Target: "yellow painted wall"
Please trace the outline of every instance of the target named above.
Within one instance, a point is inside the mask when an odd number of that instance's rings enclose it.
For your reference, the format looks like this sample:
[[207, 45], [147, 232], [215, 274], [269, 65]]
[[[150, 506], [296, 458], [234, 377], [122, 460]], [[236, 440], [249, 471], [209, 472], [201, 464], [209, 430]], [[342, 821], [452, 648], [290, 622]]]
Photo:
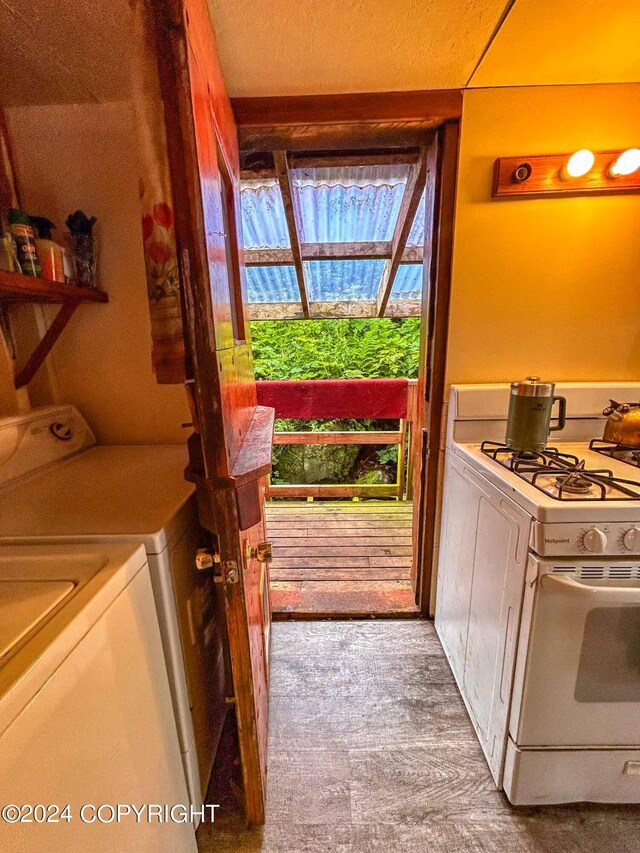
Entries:
[[640, 84], [625, 85], [488, 89], [465, 91], [458, 180], [448, 367], [448, 379], [452, 383], [506, 381], [534, 373], [552, 380], [632, 380], [640, 377], [640, 195], [495, 201], [490, 198], [493, 160], [499, 156], [568, 152], [584, 147], [606, 150], [640, 145]]
[[5, 415], [13, 414], [17, 411], [18, 405], [17, 397], [13, 384], [13, 365], [3, 341], [4, 340], [0, 340], [0, 416]]
[[[180, 426], [190, 418], [183, 386], [158, 386], [151, 368], [151, 340], [141, 236], [135, 127], [129, 103], [62, 105], [12, 108], [6, 110], [22, 204], [29, 212], [48, 216], [64, 231], [66, 215], [79, 207], [98, 218], [100, 285], [109, 293], [109, 304], [80, 306], [41, 371], [50, 371], [49, 391], [30, 385], [31, 401], [36, 405], [61, 401], [75, 404], [84, 413], [102, 443], [172, 443], [185, 441], [189, 431]], [[56, 309], [46, 308], [49, 323]]]

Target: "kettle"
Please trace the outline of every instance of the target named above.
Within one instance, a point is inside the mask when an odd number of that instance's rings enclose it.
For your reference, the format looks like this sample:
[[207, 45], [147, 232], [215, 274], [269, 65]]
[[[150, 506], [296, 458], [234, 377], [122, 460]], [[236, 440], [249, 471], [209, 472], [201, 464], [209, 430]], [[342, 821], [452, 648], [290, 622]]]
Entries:
[[[511, 386], [505, 445], [516, 453], [538, 453], [545, 449], [550, 431], [563, 430], [566, 420], [566, 398], [554, 395], [555, 383], [542, 383], [539, 376], [528, 376], [525, 381], [511, 382]], [[559, 403], [557, 421], [553, 427], [551, 424], [552, 409], [555, 402]]]
[[619, 403], [610, 399], [610, 404], [602, 413], [608, 418], [604, 429], [603, 440], [631, 448], [640, 448], [640, 403]]

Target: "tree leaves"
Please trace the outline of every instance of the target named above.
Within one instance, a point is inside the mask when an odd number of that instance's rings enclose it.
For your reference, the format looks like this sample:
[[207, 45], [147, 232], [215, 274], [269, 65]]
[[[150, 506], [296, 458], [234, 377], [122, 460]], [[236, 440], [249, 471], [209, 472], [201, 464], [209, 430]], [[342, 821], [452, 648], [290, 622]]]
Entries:
[[254, 321], [251, 325], [256, 378], [267, 380], [375, 378], [417, 377], [420, 339], [419, 318], [384, 318], [380, 319], [355, 319], [292, 321]]

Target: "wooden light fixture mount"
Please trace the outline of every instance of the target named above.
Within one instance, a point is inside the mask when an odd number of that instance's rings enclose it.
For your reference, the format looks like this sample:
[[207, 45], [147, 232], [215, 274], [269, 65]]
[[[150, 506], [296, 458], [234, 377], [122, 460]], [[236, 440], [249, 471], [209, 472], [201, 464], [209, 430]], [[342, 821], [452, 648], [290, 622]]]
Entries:
[[563, 171], [572, 153], [501, 158], [495, 159], [492, 192], [492, 198], [544, 197], [558, 195], [606, 194], [640, 192], [640, 168], [628, 175], [612, 176], [610, 169], [623, 150], [594, 152], [594, 164], [584, 175], [577, 177], [563, 177]]

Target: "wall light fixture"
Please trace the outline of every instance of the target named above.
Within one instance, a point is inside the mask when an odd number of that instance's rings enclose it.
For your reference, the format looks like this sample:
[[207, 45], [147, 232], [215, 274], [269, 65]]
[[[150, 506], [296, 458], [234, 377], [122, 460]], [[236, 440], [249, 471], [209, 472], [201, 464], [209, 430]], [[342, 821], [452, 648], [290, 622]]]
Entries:
[[492, 192], [492, 198], [510, 198], [537, 197], [560, 195], [606, 194], [640, 192], [640, 148], [629, 148], [625, 150], [594, 151], [584, 148], [572, 153], [509, 157], [495, 159]]

